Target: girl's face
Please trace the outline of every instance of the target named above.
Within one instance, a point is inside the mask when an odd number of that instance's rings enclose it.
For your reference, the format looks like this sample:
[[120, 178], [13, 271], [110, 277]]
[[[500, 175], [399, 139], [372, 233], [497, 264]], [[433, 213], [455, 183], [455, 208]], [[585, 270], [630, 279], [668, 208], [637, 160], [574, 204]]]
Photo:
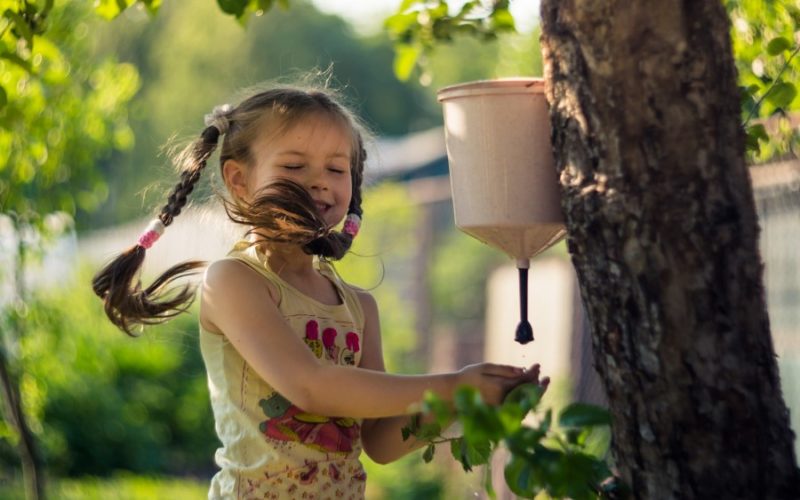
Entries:
[[[351, 162], [352, 137], [350, 131], [340, 123], [322, 114], [301, 119], [279, 135], [269, 134], [256, 140], [252, 147], [254, 165], [243, 169], [235, 160], [228, 160], [223, 168], [228, 185], [236, 196], [248, 201], [262, 188], [278, 178], [289, 179], [306, 188], [327, 224], [333, 226], [339, 223], [347, 213], [352, 193]], [[230, 162], [236, 164], [229, 167]]]

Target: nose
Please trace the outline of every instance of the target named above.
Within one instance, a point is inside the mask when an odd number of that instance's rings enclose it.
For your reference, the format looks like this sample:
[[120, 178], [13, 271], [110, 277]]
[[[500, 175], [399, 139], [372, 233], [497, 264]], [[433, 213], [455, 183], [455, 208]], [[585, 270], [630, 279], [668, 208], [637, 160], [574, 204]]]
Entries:
[[328, 184], [326, 178], [324, 174], [324, 169], [310, 169], [309, 175], [306, 181], [307, 188], [310, 190], [320, 190], [320, 191], [328, 189]]

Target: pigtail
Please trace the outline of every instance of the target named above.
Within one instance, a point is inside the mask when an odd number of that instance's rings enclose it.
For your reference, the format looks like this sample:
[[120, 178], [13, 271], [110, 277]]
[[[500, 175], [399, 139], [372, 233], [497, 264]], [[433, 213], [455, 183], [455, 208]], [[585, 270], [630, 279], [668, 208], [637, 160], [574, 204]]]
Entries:
[[133, 336], [132, 329], [134, 325], [147, 325], [161, 323], [183, 312], [190, 306], [194, 296], [194, 287], [186, 285], [177, 290], [167, 287], [177, 279], [193, 274], [206, 263], [201, 261], [190, 261], [175, 265], [162, 274], [148, 287], [143, 289], [138, 276], [145, 257], [146, 250], [166, 227], [180, 214], [219, 140], [220, 128], [215, 124], [203, 130], [201, 137], [188, 146], [181, 156], [183, 167], [180, 181], [169, 194], [167, 202], [154, 222], [158, 230], [150, 229], [144, 233], [137, 243], [108, 264], [93, 277], [92, 286], [95, 294], [103, 300], [105, 311], [111, 322], [129, 335]]

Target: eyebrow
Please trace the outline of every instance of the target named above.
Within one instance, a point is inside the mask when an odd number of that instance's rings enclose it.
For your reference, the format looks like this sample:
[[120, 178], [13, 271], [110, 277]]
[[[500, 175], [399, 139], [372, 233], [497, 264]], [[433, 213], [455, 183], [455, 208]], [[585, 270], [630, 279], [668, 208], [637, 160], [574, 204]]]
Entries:
[[[306, 153], [302, 151], [292, 150], [282, 151], [278, 152], [278, 155], [287, 155], [302, 156], [306, 156]], [[328, 158], [341, 158], [350, 159], [350, 154], [348, 153], [338, 152], [328, 156]]]

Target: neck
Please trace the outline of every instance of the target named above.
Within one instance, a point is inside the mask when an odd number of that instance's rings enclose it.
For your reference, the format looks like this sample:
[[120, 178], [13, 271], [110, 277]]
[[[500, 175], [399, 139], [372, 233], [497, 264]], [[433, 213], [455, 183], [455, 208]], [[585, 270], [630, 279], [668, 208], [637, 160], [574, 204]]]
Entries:
[[300, 246], [291, 244], [262, 243], [259, 248], [266, 256], [271, 269], [275, 272], [279, 274], [283, 273], [302, 274], [314, 272], [313, 263], [313, 256], [305, 253]]

